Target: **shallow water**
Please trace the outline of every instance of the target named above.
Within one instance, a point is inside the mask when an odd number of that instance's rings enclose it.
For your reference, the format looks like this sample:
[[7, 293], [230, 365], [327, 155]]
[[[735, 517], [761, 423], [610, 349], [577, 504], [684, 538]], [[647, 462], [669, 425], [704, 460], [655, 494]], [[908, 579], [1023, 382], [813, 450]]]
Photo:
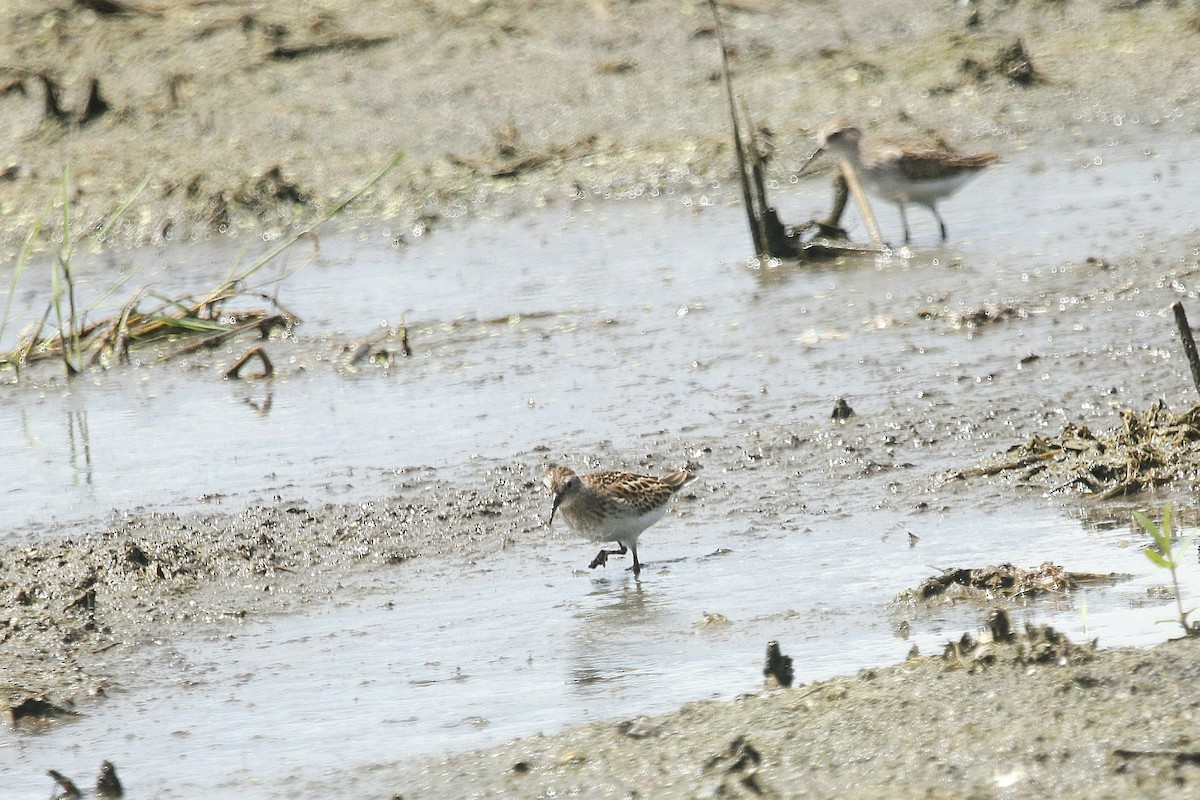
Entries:
[[[548, 541], [532, 559], [507, 551], [483, 568], [431, 563], [405, 571], [368, 598], [328, 606], [310, 614], [282, 616], [172, 642], [163, 654], [136, 665], [149, 685], [49, 735], [22, 737], [16, 748], [0, 750], [8, 774], [27, 776], [17, 796], [44, 796], [46, 766], [84, 776], [95, 770], [99, 753], [118, 764], [132, 796], [192, 797], [213, 790], [235, 791], [241, 797], [382, 795], [403, 787], [388, 784], [389, 765], [419, 755], [491, 744], [577, 722], [667, 711], [688, 700], [730, 697], [759, 687], [764, 643], [774, 637], [795, 660], [798, 680], [804, 682], [901, 660], [914, 644], [928, 654], [980, 624], [980, 608], [950, 605], [931, 614], [888, 605], [896, 593], [930, 573], [927, 563], [1034, 563], [1052, 553], [1072, 553], [1071, 564], [1099, 571], [1140, 571], [1133, 581], [1016, 609], [1014, 620], [1049, 621], [1076, 640], [1095, 636], [1108, 646], [1152, 644], [1172, 632], [1153, 622], [1168, 615], [1162, 606], [1139, 608], [1149, 581], [1140, 551], [1118, 545], [1128, 530], [1089, 530], [1055, 515], [961, 513], [910, 524], [923, 538], [911, 549], [903, 532], [880, 537], [876, 518], [827, 521], [798, 536], [733, 534], [722, 524], [673, 520], [653, 537], [653, 555], [639, 583], [616, 561], [602, 574], [577, 569], [591, 553], [591, 546]], [[907, 639], [895, 632], [904, 619], [913, 625]], [[498, 585], [508, 596], [501, 609], [494, 602]]]
[[[1141, 346], [1143, 337], [1161, 337], [1160, 349], [1173, 345], [1173, 331], [1156, 317], [1176, 296], [1170, 288], [1115, 317], [1098, 308], [1069, 332], [1030, 320], [989, 331], [985, 341], [967, 342], [944, 324], [913, 325], [917, 311], [959, 312], [1016, 298], [1061, 295], [1064, 307], [1086, 301], [1088, 292], [1110, 282], [1084, 259], [1156, 259], [1162, 240], [1195, 229], [1197, 176], [1180, 168], [1194, 155], [1195, 143], [1125, 144], [1043, 165], [1020, 157], [986, 173], [944, 208], [953, 239], [937, 247], [935, 223], [919, 208], [909, 212], [919, 248], [876, 264], [831, 265], [808, 270], [746, 268], [747, 242], [741, 209], [694, 195], [655, 202], [555, 207], [521, 219], [488, 221], [413, 238], [408, 248], [391, 245], [399, 232], [382, 227], [326, 240], [319, 261], [287, 277], [280, 298], [303, 319], [302, 333], [347, 330], [352, 337], [406, 321], [500, 320], [485, 344], [433, 364], [421, 354], [384, 380], [373, 374], [351, 377], [320, 369], [259, 385], [196, 375], [187, 362], [154, 370], [118, 370], [38, 393], [15, 391], [0, 411], [0, 424], [17, 434], [1, 444], [0, 479], [9, 489], [0, 514], [0, 529], [83, 518], [134, 506], [185, 506], [244, 494], [243, 502], [288, 488], [342, 493], [346, 483], [404, 466], [458, 464], [473, 455], [524, 451], [541, 442], [627, 442], [645, 432], [612, 422], [629, 405], [653, 408], [656, 429], [720, 425], [767, 385], [803, 414], [844, 395], [865, 404], [894, 402], [925, 363], [942, 383], [947, 369], [992, 371], [1032, 352], [1059, 359], [1046, 381], [1073, 384], [1083, 377], [1061, 361], [1070, 355]], [[80, 264], [82, 296], [103, 293], [118, 266], [135, 275], [126, 286], [151, 285], [169, 297], [213, 285], [247, 248], [226, 246], [105, 255]], [[779, 197], [785, 219], [801, 219], [823, 210], [828, 189], [817, 180]], [[14, 320], [39, 316], [47, 298], [34, 290], [31, 268], [17, 293]], [[1141, 379], [1170, 400], [1175, 384], [1160, 366]], [[876, 204], [884, 231], [898, 229], [894, 206]], [[315, 437], [304, 421], [316, 416], [329, 420]], [[302, 261], [299, 252], [284, 264], [288, 271]]]
[[[170, 643], [168, 654], [137, 665], [150, 685], [130, 696], [117, 695], [100, 711], [47, 736], [26, 737], [3, 757], [12, 773], [31, 777], [25, 796], [42, 796], [45, 765], [87, 775], [98, 752], [119, 764], [134, 796], [189, 797], [217, 787], [248, 797], [310, 796], [342, 787], [379, 795], [389, 789], [387, 765], [408, 757], [493, 743], [575, 722], [668, 710], [687, 700], [735, 695], [759, 686], [763, 642], [776, 637], [796, 660], [798, 680], [806, 681], [900, 660], [914, 643], [928, 653], [979, 623], [980, 609], [950, 605], [931, 615], [888, 606], [894, 594], [929, 573], [929, 560], [1033, 563], [1051, 553], [1072, 553], [1072, 564], [1100, 571], [1141, 571], [1137, 580], [1016, 610], [1015, 619], [1048, 620], [1077, 640], [1091, 635], [1112, 646], [1153, 644], [1170, 632], [1153, 622], [1167, 615], [1162, 607], [1139, 607], [1149, 581], [1136, 548], [1120, 547], [1125, 529], [1088, 530], [1058, 516], [959, 513], [910, 524], [923, 538], [913, 549], [903, 532], [880, 537], [875, 518], [829, 521], [798, 536], [731, 534], [725, 526], [693, 521], [663, 526], [640, 585], [617, 566], [600, 575], [572, 568], [584, 563], [586, 545], [547, 542], [532, 559], [504, 553], [484, 569], [454, 564], [422, 565], [378, 586], [379, 593], [302, 616], [283, 616]], [[908, 618], [914, 627], [907, 641], [896, 634], [895, 625]], [[696, 557], [718, 541], [731, 552]], [[501, 611], [494, 602], [497, 584], [509, 597]], [[347, 777], [344, 770], [370, 766], [363, 774]]]
[[[1189, 383], [1166, 308], [1176, 292], [1103, 299], [1134, 256], [1158, 273], [1176, 268], [1157, 244], [1193, 230], [1200, 175], [1184, 170], [1194, 144], [1127, 142], [1055, 160], [1016, 154], [942, 208], [953, 240], [936, 247], [934, 223], [916, 208], [909, 213], [919, 248], [884, 261], [796, 270], [748, 267], [742, 210], [695, 195], [635, 203], [552, 207], [522, 218], [449, 226], [395, 248], [396, 231], [376, 228], [323, 241], [322, 259], [286, 279], [280, 299], [304, 319], [303, 334], [340, 330], [357, 337], [402, 321], [457, 321], [470, 335], [413, 342], [417, 354], [386, 373], [318, 368], [267, 383], [232, 383], [182, 367], [118, 370], [38, 393], [9, 389], [0, 424], [18, 434], [1, 444], [0, 477], [8, 488], [0, 530], [40, 529], [135, 508], [235, 507], [278, 494], [341, 500], [386, 494], [394, 470], [425, 464], [472, 481], [475, 455], [491, 462], [546, 446], [554, 453], [592, 453], [599, 443], [635, 457], [667, 440], [751, 448], [759, 429], [788, 428], [837, 438], [927, 408], [939, 431], [898, 431], [904, 440], [935, 434], [955, 440], [927, 462], [918, 443], [902, 453], [921, 475], [1003, 449], [1052, 419], [1108, 419], [1108, 404], [1141, 407], [1157, 396], [1186, 403]], [[748, 486], [745, 509], [683, 506], [643, 540], [649, 568], [638, 588], [618, 560], [604, 572], [581, 571], [593, 548], [554, 536], [483, 565], [417, 562], [332, 606], [184, 638], [138, 656], [149, 688], [109, 699], [98, 712], [44, 735], [16, 735], [0, 747], [0, 773], [15, 777], [11, 797], [45, 797], [49, 766], [81, 778], [114, 760], [132, 796], [194, 796], [215, 784], [248, 797], [390, 791], [387, 764], [421, 754], [481, 746], [575, 722], [667, 710], [689, 699], [731, 696], [758, 687], [764, 643], [779, 638], [804, 681], [900, 660], [915, 642], [925, 653], [979, 624], [979, 609], [959, 607], [912, 615], [889, 601], [940, 566], [1056, 561], [1076, 570], [1134, 573], [1132, 581], [1016, 612], [1109, 645], [1153, 643], [1170, 635], [1165, 604], [1143, 605], [1154, 576], [1123, 522], [1088, 528], [1038, 498], [995, 512], [963, 506], [920, 514], [856, 502], [853, 487], [830, 485], [816, 463], [790, 488], [806, 494], [804, 514], [795, 520], [758, 519]], [[236, 255], [227, 246], [122, 254], [164, 293], [209, 286]], [[1007, 302], [1030, 313], [972, 336], [947, 324], [948, 315]], [[828, 188], [814, 181], [781, 194], [784, 218], [799, 219], [824, 210]], [[838, 396], [848, 397], [863, 422], [829, 431], [828, 410]], [[988, 414], [1003, 418], [1012, 437], [974, 436], [972, 420]], [[31, 314], [45, 301], [28, 289], [17, 297]], [[876, 207], [885, 231], [898, 227], [893, 209]], [[913, 635], [901, 640], [894, 627], [907, 618]]]

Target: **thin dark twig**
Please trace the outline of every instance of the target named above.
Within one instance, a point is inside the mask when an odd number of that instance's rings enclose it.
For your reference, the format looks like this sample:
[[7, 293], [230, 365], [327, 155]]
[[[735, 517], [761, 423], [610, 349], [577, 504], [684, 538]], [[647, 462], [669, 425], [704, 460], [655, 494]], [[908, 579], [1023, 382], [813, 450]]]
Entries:
[[1200, 356], [1197, 352], [1197, 348], [1182, 303], [1178, 301], [1172, 305], [1175, 321], [1182, 341], [1194, 384], [1198, 392], [1200, 392]]
[[761, 209], [756, 209], [755, 200], [749, 182], [748, 171], [729, 69], [727, 46], [716, 0], [709, 0], [715, 22], [722, 60], [722, 73], [725, 86], [733, 130], [743, 198], [752, 234], [756, 254], [761, 255], [767, 253], [767, 242], [760, 227], [761, 217]]

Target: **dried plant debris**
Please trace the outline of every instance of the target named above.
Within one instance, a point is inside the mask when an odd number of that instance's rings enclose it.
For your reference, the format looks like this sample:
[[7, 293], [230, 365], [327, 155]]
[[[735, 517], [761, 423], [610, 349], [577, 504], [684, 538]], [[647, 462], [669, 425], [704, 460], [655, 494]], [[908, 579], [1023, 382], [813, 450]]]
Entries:
[[1001, 457], [981, 466], [953, 474], [957, 479], [1014, 473], [1020, 482], [1044, 486], [1050, 493], [1071, 490], [1105, 499], [1134, 495], [1146, 489], [1181, 481], [1195, 481], [1200, 474], [1200, 405], [1179, 413], [1172, 413], [1160, 399], [1143, 414], [1128, 409], [1121, 413], [1122, 426], [1096, 436], [1086, 426], [1067, 424], [1059, 436], [1051, 439], [1039, 436], [1011, 448]]
[[67, 707], [53, 703], [44, 697], [37, 697], [27, 696], [8, 704], [7, 713], [10, 723], [15, 726], [25, 720], [30, 720], [40, 723], [48, 723], [58, 719], [76, 716], [77, 712]]
[[1048, 561], [1033, 569], [1023, 569], [1008, 563], [978, 568], [944, 568], [940, 574], [925, 579], [914, 589], [905, 590], [897, 598], [897, 602], [915, 602], [933, 600], [988, 602], [998, 599], [1026, 598], [1049, 594], [1062, 595], [1087, 586], [1109, 585], [1132, 577], [1124, 574], [1111, 573], [1107, 574], [1065, 571], [1062, 567]]
[[731, 798], [735, 797], [763, 796], [766, 790], [760, 783], [759, 774], [763, 758], [759, 751], [743, 736], [739, 735], [731, 741], [727, 749], [708, 759], [700, 771], [702, 776], [710, 775], [715, 776], [716, 783], [710, 786], [711, 791], [707, 796]]
[[[95, 796], [102, 798], [120, 798], [124, 796], [123, 787], [117, 775], [115, 767], [110, 761], [104, 761], [101, 766], [101, 770], [95, 785]], [[56, 770], [50, 769], [46, 774], [56, 782], [52, 798], [61, 798], [65, 800], [71, 798], [82, 798], [86, 796], [70, 778]]]
[[1031, 312], [1023, 308], [1004, 303], [987, 304], [957, 312], [952, 312], [938, 308], [922, 308], [916, 314], [917, 318], [923, 320], [944, 320], [955, 330], [964, 330], [971, 336], [995, 324], [1015, 319], [1026, 319]]
[[124, 795], [123, 787], [117, 775], [115, 767], [111, 762], [106, 760], [101, 764], [101, 770], [96, 782], [95, 790], [97, 795], [104, 798], [118, 798]]
[[1098, 643], [1094, 640], [1082, 645], [1073, 644], [1068, 637], [1049, 626], [1027, 624], [1023, 633], [1013, 632], [1007, 612], [996, 608], [988, 617], [989, 632], [978, 639], [965, 632], [959, 640], [948, 642], [941, 657], [951, 667], [960, 667], [972, 671], [997, 664], [1057, 664], [1080, 663], [1090, 659]]
[[564, 160], [594, 155], [599, 151], [599, 136], [588, 134], [567, 145], [533, 146], [526, 143], [514, 122], [510, 119], [500, 128], [493, 132], [494, 145], [477, 157], [450, 154], [446, 157], [453, 165], [466, 168], [478, 174], [493, 178], [513, 178], [525, 172], [560, 163]]
[[[1034, 65], [1022, 40], [1017, 37], [1006, 41], [990, 43], [991, 56], [982, 60], [970, 57], [964, 58], [960, 64], [960, 72], [971, 81], [981, 84], [986, 83], [993, 79], [1003, 80], [1017, 86], [1028, 87], [1044, 81], [1043, 77]], [[980, 42], [981, 47], [987, 48], [988, 44]]]
[[58, 330], [47, 331], [46, 320], [22, 333], [15, 349], [0, 354], [0, 368], [17, 369], [39, 361], [69, 359], [79, 369], [89, 367], [106, 367], [129, 362], [131, 349], [153, 345], [158, 348], [153, 360], [163, 361], [184, 356], [201, 349], [214, 348], [241, 333], [264, 339], [277, 329], [290, 330], [298, 318], [272, 298], [265, 298], [272, 309], [228, 310], [225, 305], [250, 293], [228, 285], [203, 298], [170, 299], [154, 296], [149, 298], [160, 302], [145, 310], [141, 304], [149, 295], [141, 293], [135, 295], [120, 312], [99, 321], [81, 324], [64, 334]]

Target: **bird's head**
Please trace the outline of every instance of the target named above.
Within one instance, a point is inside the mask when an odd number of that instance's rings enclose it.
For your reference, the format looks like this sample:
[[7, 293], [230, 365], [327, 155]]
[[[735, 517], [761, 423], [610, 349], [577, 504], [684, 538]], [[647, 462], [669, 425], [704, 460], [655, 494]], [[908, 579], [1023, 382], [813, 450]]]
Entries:
[[817, 138], [818, 147], [799, 169], [797, 175], [804, 173], [815, 159], [823, 153], [828, 152], [839, 158], [847, 159], [853, 162], [858, 157], [861, 138], [861, 131], [846, 119], [842, 118], [834, 118], [820, 127]]
[[550, 468], [543, 479], [543, 485], [553, 496], [553, 503], [550, 524], [552, 524], [556, 512], [563, 499], [578, 489], [581, 485], [579, 477], [574, 471], [568, 468], [555, 466]]

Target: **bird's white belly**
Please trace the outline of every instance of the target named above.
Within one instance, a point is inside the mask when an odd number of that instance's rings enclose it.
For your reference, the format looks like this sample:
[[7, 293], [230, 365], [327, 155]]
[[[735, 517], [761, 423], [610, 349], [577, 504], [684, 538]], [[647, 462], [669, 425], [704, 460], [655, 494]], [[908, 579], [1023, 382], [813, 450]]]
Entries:
[[665, 505], [646, 513], [635, 516], [623, 516], [601, 519], [568, 513], [564, 515], [573, 532], [587, 540], [599, 542], [619, 542], [630, 546], [635, 545], [638, 538], [643, 531], [663, 518], [667, 509]]
[[926, 204], [940, 200], [956, 192], [975, 175], [969, 171], [938, 178], [919, 180], [909, 180], [890, 170], [876, 169], [864, 171], [864, 181], [871, 192], [884, 199], [898, 203], [912, 202]]

